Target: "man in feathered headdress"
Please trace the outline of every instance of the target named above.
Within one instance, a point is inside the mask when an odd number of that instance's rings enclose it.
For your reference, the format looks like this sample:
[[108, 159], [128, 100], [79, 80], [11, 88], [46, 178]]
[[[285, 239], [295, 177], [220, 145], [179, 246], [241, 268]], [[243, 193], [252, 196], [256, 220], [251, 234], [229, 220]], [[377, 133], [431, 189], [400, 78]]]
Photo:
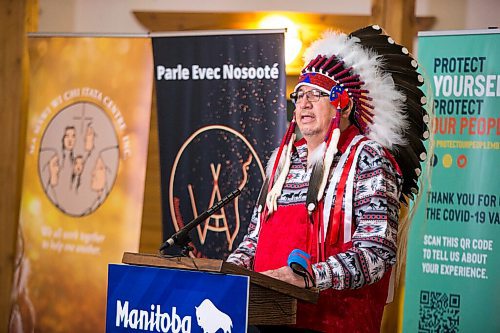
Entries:
[[[390, 277], [398, 252], [397, 238], [400, 202], [405, 203], [418, 192], [417, 180], [420, 173], [420, 162], [427, 158], [423, 142], [430, 135], [427, 129], [428, 115], [423, 107], [427, 100], [419, 88], [423, 83], [422, 77], [416, 70], [418, 65], [405, 48], [397, 44], [376, 25], [355, 31], [351, 34], [327, 33], [305, 52], [306, 65], [291, 96], [295, 106], [294, 117], [281, 145], [268, 163], [267, 177], [246, 236], [235, 252], [229, 256], [228, 261], [265, 274], [301, 287], [317, 287], [320, 291], [318, 304], [298, 303], [296, 327], [324, 332], [379, 332], [383, 310], [390, 293]], [[296, 124], [304, 138], [295, 142], [295, 128]]]

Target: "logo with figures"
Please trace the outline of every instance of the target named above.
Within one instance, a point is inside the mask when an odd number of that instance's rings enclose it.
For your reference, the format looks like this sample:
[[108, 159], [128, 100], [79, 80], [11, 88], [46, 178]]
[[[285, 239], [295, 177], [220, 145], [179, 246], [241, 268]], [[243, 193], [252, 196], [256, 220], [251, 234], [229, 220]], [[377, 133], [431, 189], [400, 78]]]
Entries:
[[[183, 143], [176, 156], [171, 170], [168, 200], [174, 230], [177, 231], [190, 221], [222, 199], [226, 195], [237, 188], [241, 190], [247, 185], [249, 181], [263, 180], [265, 175], [262, 163], [251, 143], [240, 133], [227, 126], [219, 125], [211, 125], [198, 129]], [[201, 223], [192, 234], [194, 240], [190, 245], [194, 248], [193, 255], [198, 256], [206, 255], [213, 256], [221, 251], [229, 251], [233, 249], [242, 224], [241, 220], [242, 216], [250, 216], [253, 208], [253, 198], [249, 198], [246, 202], [237, 196], [234, 200]]]
[[79, 100], [72, 103], [59, 110], [51, 120], [43, 132], [40, 143], [38, 159], [38, 169], [40, 181], [46, 196], [55, 207], [65, 214], [76, 217], [89, 215], [102, 205], [108, 196], [116, 180], [120, 157], [118, 137], [112, 121], [102, 107], [95, 103]]

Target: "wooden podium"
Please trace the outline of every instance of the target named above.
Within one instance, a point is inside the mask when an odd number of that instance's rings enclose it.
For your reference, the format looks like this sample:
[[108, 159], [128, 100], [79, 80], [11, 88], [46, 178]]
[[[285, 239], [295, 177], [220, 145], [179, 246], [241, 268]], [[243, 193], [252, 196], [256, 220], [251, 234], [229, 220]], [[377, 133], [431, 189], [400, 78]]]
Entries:
[[171, 258], [158, 255], [125, 252], [121, 261], [126, 264], [174, 269], [194, 270], [198, 271], [211, 272], [249, 276], [250, 280], [248, 319], [248, 325], [274, 325], [295, 324], [296, 320], [297, 304], [297, 300], [316, 303], [319, 295], [317, 291], [300, 288], [256, 272], [251, 271], [233, 264], [216, 259], [212, 259], [181, 257], [175, 257]]

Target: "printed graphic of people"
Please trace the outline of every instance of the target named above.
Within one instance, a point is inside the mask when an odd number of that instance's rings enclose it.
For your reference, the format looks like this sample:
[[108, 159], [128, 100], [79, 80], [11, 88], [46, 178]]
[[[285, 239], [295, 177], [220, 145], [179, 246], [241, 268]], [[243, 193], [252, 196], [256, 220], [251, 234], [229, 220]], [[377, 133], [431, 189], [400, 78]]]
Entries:
[[49, 172], [50, 176], [49, 183], [50, 187], [56, 187], [59, 181], [59, 169], [60, 171], [59, 162], [59, 158], [56, 154], [54, 155], [53, 155], [49, 162]]
[[81, 177], [84, 167], [84, 159], [82, 155], [78, 155], [74, 160], [73, 165], [73, 170], [71, 178], [71, 186], [77, 193], [80, 186], [81, 182]]
[[92, 124], [88, 124], [87, 127], [85, 137], [85, 150], [88, 154], [89, 155], [92, 151], [94, 149], [95, 133], [94, 128], [93, 130]]
[[76, 141], [76, 130], [74, 126], [67, 126], [64, 131], [64, 134], [62, 138], [62, 158], [63, 156], [62, 166], [63, 168], [66, 164], [67, 166], [66, 162], [67, 158], [70, 162], [69, 165], [73, 165], [74, 153], [74, 149]]
[[92, 173], [91, 187], [93, 191], [97, 192], [99, 197], [101, 197], [106, 185], [106, 166], [104, 162], [101, 157], [99, 157], [96, 162], [95, 168], [94, 169]]
[[104, 149], [100, 152], [95, 163], [91, 176], [91, 189], [95, 192], [96, 196], [94, 201], [89, 208], [89, 212], [96, 210], [103, 202], [106, 196], [110, 189], [109, 182], [108, 180], [112, 174], [111, 169], [107, 166], [112, 164], [114, 159], [114, 153], [117, 148], [112, 146]]
[[64, 213], [73, 216], [84, 216], [90, 214], [103, 204], [111, 190], [116, 178], [119, 161], [119, 150], [118, 139], [111, 119], [100, 106], [87, 102], [78, 102], [59, 111], [50, 121], [42, 136], [40, 147], [39, 162], [39, 175], [46, 195], [53, 204]]
[[59, 171], [60, 173], [59, 157], [57, 151], [54, 149], [45, 149], [40, 151], [39, 157], [39, 161], [41, 165], [41, 172], [40, 177], [41, 177], [44, 190], [49, 199], [58, 207], [58, 202], [57, 198], [56, 187], [59, 183]]

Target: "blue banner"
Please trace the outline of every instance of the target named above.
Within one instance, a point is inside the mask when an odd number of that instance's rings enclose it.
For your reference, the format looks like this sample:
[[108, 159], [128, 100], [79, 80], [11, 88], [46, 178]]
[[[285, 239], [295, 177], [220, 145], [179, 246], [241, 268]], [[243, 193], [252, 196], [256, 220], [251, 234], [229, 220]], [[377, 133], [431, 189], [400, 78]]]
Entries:
[[286, 92], [283, 33], [269, 32], [252, 32], [241, 34], [164, 37], [154, 37], [153, 44], [158, 113], [159, 147], [160, 153], [163, 224], [164, 240], [236, 188], [244, 189], [242, 194], [191, 232], [193, 255], [198, 257], [225, 258], [241, 241], [247, 229], [254, 205], [265, 176], [265, 164], [275, 147], [279, 145], [286, 128]]
[[247, 327], [249, 282], [249, 277], [151, 267], [110, 264], [108, 274], [108, 291], [106, 325], [106, 332], [211, 332], [246, 332]]

